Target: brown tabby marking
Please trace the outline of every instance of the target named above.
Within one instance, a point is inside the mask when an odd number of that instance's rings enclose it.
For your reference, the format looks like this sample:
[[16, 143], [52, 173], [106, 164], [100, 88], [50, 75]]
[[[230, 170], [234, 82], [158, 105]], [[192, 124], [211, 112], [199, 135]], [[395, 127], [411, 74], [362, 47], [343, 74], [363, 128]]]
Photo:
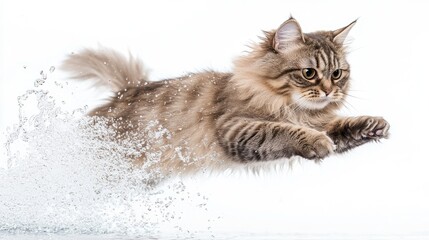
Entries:
[[[334, 114], [341, 106], [348, 92], [349, 86], [350, 67], [346, 59], [346, 53], [343, 43], [348, 33], [355, 23], [334, 31], [322, 31], [311, 33], [302, 33], [300, 26], [295, 19], [291, 18], [274, 31], [266, 32], [261, 43], [255, 45], [250, 53], [237, 59], [231, 74], [209, 71], [192, 74], [175, 79], [169, 79], [157, 82], [148, 81], [139, 61], [132, 58], [129, 60], [112, 50], [102, 49], [98, 51], [85, 50], [78, 54], [71, 55], [64, 63], [64, 68], [73, 72], [76, 78], [95, 78], [99, 83], [110, 84], [116, 93], [109, 103], [95, 109], [89, 114], [109, 118], [117, 130], [119, 136], [135, 133], [141, 138], [145, 138], [144, 134], [138, 134], [150, 122], [155, 120], [169, 131], [152, 149], [162, 150], [161, 160], [156, 166], [164, 172], [182, 172], [204, 168], [229, 167], [228, 163], [238, 162], [245, 163], [301, 156], [308, 159], [321, 159], [335, 152], [341, 153], [368, 142], [388, 137], [389, 124], [382, 118], [365, 116], [359, 117], [342, 117]], [[144, 163], [147, 156], [141, 156], [137, 162]]]

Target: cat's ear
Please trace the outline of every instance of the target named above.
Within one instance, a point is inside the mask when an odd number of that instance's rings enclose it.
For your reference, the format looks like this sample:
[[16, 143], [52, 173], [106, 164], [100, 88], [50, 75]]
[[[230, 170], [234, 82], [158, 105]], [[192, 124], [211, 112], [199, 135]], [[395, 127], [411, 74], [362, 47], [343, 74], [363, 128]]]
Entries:
[[349, 32], [356, 23], [358, 21], [356, 20], [354, 21], [345, 27], [338, 29], [334, 31], [333, 32], [334, 36], [333, 41], [338, 44], [342, 45], [344, 42]]
[[273, 41], [273, 46], [272, 47], [278, 52], [279, 52], [292, 48], [300, 43], [304, 43], [305, 42], [300, 25], [298, 23], [293, 17], [291, 17], [286, 21], [279, 27], [275, 33], [275, 35]]

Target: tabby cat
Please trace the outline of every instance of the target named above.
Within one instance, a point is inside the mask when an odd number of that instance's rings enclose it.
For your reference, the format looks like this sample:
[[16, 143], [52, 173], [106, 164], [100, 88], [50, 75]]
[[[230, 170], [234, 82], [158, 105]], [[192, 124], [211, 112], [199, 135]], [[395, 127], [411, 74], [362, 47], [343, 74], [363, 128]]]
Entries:
[[[131, 56], [127, 58], [109, 49], [92, 50], [88, 49], [76, 54], [71, 54], [64, 63], [63, 68], [74, 73], [74, 78], [95, 80], [100, 84], [109, 85], [115, 94], [108, 103], [92, 111], [90, 115], [110, 119], [120, 136], [129, 133], [137, 133], [144, 140], [143, 128], [152, 120], [169, 131], [156, 145], [152, 144], [151, 149], [162, 150], [162, 154], [156, 166], [164, 172], [184, 172], [196, 169], [231, 166], [227, 163], [245, 164], [300, 156], [307, 159], [320, 160], [334, 153], [341, 153], [368, 142], [388, 137], [389, 123], [380, 117], [363, 116], [355, 117], [341, 117], [335, 113], [343, 104], [349, 89], [350, 66], [346, 60], [345, 38], [356, 22], [334, 31], [321, 31], [310, 33], [303, 33], [297, 21], [292, 17], [279, 26], [278, 30], [266, 32], [261, 42], [254, 45], [249, 53], [236, 59], [231, 73], [208, 71], [190, 74], [179, 78], [152, 82], [148, 81], [140, 61]], [[135, 163], [145, 163], [147, 157], [143, 153]]]

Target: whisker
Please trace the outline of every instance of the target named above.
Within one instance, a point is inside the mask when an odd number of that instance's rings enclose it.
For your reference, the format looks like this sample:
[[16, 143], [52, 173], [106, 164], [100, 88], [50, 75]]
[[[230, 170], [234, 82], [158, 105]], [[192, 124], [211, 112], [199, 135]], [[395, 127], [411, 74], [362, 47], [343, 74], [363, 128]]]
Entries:
[[335, 104], [339, 107], [344, 107], [348, 110], [350, 111], [350, 108], [343, 102], [335, 102]]
[[351, 97], [361, 100], [365, 100], [364, 99], [353, 95], [346, 93], [342, 93], [346, 96]]
[[[301, 105], [300, 102], [302, 102], [304, 100], [305, 96], [306, 95], [300, 95], [300, 96], [295, 102], [290, 105], [293, 108], [290, 110], [294, 111], [299, 110], [303, 110]], [[292, 105], [296, 105], [295, 107]]]
[[351, 109], [349, 108], [347, 107], [349, 106], [354, 110], [356, 111], [357, 109], [351, 104], [346, 100], [344, 98], [342, 101], [344, 107], [345, 107], [349, 110]]
[[366, 90], [352, 89], [347, 90], [350, 92], [363, 92]]
[[301, 104], [299, 104], [303, 101], [303, 97], [301, 97], [293, 104], [297, 105], [291, 110], [294, 111], [299, 110], [303, 110]]
[[298, 102], [295, 102], [294, 105], [296, 106], [292, 106], [294, 107], [290, 110], [295, 111], [300, 109], [300, 104], [299, 106]]

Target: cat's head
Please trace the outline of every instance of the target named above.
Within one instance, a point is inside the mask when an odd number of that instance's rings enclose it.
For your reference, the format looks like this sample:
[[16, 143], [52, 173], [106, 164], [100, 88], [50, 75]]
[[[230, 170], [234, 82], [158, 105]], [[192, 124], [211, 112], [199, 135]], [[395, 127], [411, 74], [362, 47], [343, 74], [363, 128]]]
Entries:
[[[349, 83], [350, 68], [346, 58], [346, 53], [344, 45], [344, 41], [348, 33], [355, 23], [355, 21], [345, 27], [332, 31], [322, 31], [310, 33], [303, 33], [297, 21], [292, 17], [286, 21], [276, 31], [266, 32], [262, 42], [256, 45], [248, 55], [238, 59], [235, 63], [235, 72], [241, 79], [241, 85], [251, 84], [259, 93], [255, 92], [254, 96], [264, 96], [265, 100], [260, 99], [257, 101], [271, 101], [280, 107], [280, 101], [287, 105], [298, 109], [315, 110], [321, 110], [326, 108], [339, 106], [347, 94]], [[270, 106], [271, 111], [278, 106]]]

